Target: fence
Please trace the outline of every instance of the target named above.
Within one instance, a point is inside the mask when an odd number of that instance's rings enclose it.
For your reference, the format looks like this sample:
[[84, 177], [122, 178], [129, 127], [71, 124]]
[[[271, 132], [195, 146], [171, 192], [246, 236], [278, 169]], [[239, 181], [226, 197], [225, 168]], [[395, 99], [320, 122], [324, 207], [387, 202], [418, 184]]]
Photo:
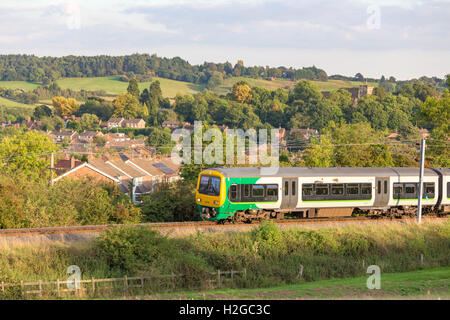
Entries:
[[[42, 298], [44, 293], [56, 294], [59, 298], [63, 293], [70, 292], [79, 295], [85, 295], [83, 294], [93, 295], [102, 290], [107, 289], [120, 289], [127, 292], [134, 288], [143, 290], [152, 288], [151, 284], [156, 284], [157, 288], [162, 289], [157, 280], [166, 280], [166, 289], [176, 290], [176, 279], [186, 280], [186, 276], [182, 274], [171, 274], [169, 275], [155, 275], [135, 277], [129, 277], [125, 275], [123, 278], [116, 278], [96, 279], [94, 278], [81, 280], [49, 281], [43, 281], [41, 280], [33, 282], [8, 283], [0, 282], [0, 291], [4, 294], [8, 291], [8, 288], [20, 288], [20, 293], [24, 296], [32, 294], [37, 294]], [[205, 274], [208, 276], [215, 276], [211, 279], [204, 279], [200, 280], [200, 286], [206, 289], [220, 288], [229, 283], [231, 287], [235, 287], [236, 276], [240, 276], [246, 278], [247, 274], [246, 269], [239, 271], [234, 270], [228, 271], [219, 270]], [[98, 286], [102, 283], [111, 283], [111, 286]], [[72, 285], [73, 289], [67, 288]]]

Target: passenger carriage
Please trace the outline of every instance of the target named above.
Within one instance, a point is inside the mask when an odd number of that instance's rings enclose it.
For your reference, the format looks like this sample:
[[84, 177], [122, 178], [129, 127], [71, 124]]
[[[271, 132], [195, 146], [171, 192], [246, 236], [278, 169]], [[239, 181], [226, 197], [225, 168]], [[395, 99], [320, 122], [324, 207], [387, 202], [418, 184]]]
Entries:
[[[355, 212], [363, 213], [399, 215], [406, 214], [413, 215], [417, 209], [419, 172], [419, 168], [303, 168], [297, 167], [279, 168], [268, 176], [262, 168], [253, 167], [208, 169], [200, 173], [197, 185], [196, 200], [202, 218], [211, 220], [248, 221], [269, 218], [283, 218], [286, 213], [299, 217], [351, 216]], [[422, 204], [425, 212], [448, 212], [450, 205], [450, 169], [424, 169]]]

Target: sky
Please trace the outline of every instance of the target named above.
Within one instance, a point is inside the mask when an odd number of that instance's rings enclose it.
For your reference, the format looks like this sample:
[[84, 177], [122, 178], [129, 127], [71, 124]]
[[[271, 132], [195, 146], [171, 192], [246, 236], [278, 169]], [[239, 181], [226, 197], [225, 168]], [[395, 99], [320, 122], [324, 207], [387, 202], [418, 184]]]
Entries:
[[39, 56], [89, 55], [120, 55], [136, 53], [155, 53], [159, 56], [172, 57], [178, 56], [194, 64], [229, 61], [234, 64], [238, 59], [243, 60], [245, 65], [280, 66], [299, 68], [314, 65], [325, 70], [329, 75], [336, 74], [352, 76], [359, 72], [368, 77], [393, 76], [400, 80], [429, 76], [443, 77], [450, 72], [450, 0], [240, 0], [131, 0], [127, 1], [111, 0], [1, 0], [0, 5], [0, 54], [33, 54]]

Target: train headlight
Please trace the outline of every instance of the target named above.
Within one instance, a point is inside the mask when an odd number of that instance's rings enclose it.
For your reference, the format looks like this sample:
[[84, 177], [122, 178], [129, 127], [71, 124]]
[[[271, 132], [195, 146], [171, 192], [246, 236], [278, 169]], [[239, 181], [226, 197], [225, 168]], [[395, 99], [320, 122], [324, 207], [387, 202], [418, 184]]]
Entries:
[[218, 201], [214, 201], [214, 204], [218, 204]]
[[197, 201], [200, 202], [201, 202], [201, 198], [198, 198]]

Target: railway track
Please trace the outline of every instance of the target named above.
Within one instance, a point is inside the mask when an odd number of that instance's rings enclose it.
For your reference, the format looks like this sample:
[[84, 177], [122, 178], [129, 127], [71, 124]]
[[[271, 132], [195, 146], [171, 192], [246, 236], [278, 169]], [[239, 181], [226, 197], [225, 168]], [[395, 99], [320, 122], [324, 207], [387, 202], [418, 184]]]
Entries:
[[[42, 235], [63, 234], [95, 233], [99, 233], [114, 228], [119, 227], [124, 225], [87, 225], [85, 226], [71, 226], [57, 227], [35, 228], [7, 229], [0, 229], [0, 238], [5, 237]], [[176, 222], [133, 224], [133, 226], [148, 226], [155, 230], [163, 230], [189, 228], [213, 228], [236, 227], [248, 227], [256, 224], [241, 223], [231, 224], [218, 224], [214, 222], [202, 221], [197, 221], [193, 222]], [[344, 222], [385, 222], [390, 220], [395, 221], [415, 221], [415, 218], [391, 219], [372, 219], [365, 217], [340, 217], [336, 218], [308, 218], [298, 219], [272, 220], [280, 225], [297, 224], [323, 223]], [[432, 217], [424, 217], [423, 221], [430, 221], [447, 219], [447, 217], [442, 218]]]

